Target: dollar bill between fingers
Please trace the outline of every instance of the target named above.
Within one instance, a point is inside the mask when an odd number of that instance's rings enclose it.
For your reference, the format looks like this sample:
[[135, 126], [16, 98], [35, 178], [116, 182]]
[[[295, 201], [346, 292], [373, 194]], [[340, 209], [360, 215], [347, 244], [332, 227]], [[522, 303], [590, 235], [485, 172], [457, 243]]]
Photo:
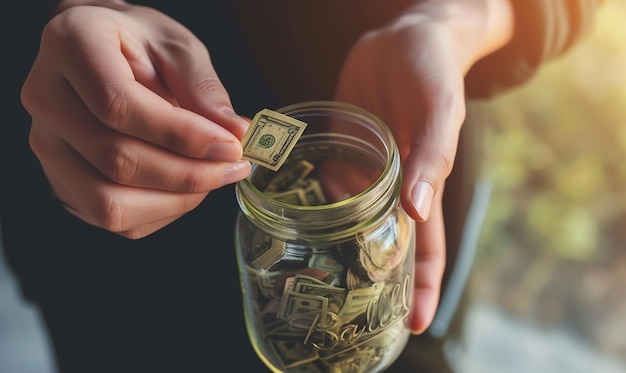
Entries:
[[252, 120], [251, 124], [242, 139], [243, 154], [243, 158], [262, 166], [270, 169], [276, 171], [281, 167], [293, 149], [295, 145], [307, 126], [307, 123], [286, 115], [267, 109], [263, 109], [256, 114]]

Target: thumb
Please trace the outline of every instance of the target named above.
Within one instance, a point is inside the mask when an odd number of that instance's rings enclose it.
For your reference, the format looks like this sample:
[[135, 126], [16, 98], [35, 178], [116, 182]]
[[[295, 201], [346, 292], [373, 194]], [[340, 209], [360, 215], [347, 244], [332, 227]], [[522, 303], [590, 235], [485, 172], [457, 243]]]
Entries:
[[408, 154], [404, 160], [403, 167], [403, 181], [401, 195], [402, 204], [407, 213], [418, 222], [423, 222], [429, 218], [434, 197], [443, 193], [446, 178], [450, 175], [456, 155], [460, 130], [465, 114], [464, 102], [461, 98], [456, 110], [452, 110], [449, 105], [439, 105], [425, 121], [425, 125], [417, 127], [413, 132]]

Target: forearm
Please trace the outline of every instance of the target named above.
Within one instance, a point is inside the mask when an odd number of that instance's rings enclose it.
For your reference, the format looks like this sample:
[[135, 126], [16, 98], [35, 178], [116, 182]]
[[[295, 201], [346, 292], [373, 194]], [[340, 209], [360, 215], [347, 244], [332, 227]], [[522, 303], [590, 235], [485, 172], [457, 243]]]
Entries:
[[438, 22], [453, 32], [458, 43], [457, 48], [459, 61], [465, 73], [477, 61], [501, 48], [512, 40], [514, 27], [514, 16], [511, 0], [423, 0], [409, 7], [393, 22], [392, 27], [402, 27], [415, 22], [428, 21]]
[[599, 0], [510, 0], [513, 8], [514, 24], [513, 37], [506, 45], [481, 59], [476, 63], [466, 75], [466, 94], [471, 97], [491, 97], [506, 90], [520, 85], [532, 78], [538, 69], [547, 62], [565, 53], [588, 33], [593, 26], [596, 10], [603, 1]]

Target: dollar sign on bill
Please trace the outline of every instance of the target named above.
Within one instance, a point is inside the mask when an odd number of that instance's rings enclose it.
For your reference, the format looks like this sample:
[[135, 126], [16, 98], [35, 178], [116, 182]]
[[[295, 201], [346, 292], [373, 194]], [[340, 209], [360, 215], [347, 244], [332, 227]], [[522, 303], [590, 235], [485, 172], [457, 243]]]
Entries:
[[286, 115], [267, 109], [263, 109], [255, 115], [251, 123], [242, 140], [243, 152], [243, 158], [262, 166], [270, 169], [276, 171], [282, 166], [306, 127], [307, 123]]

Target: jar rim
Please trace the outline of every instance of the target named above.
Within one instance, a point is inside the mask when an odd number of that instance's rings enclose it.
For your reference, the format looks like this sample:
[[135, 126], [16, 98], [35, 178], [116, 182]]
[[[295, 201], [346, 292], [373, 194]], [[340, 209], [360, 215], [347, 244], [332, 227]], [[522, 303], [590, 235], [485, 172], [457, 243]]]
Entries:
[[[373, 205], [380, 204], [382, 197], [388, 196], [387, 199], [396, 204], [399, 192], [401, 175], [399, 154], [392, 132], [379, 117], [360, 107], [352, 104], [336, 101], [308, 101], [290, 105], [278, 109], [275, 111], [291, 116], [299, 113], [321, 111], [331, 112], [340, 115], [349, 115], [352, 120], [356, 119], [373, 124], [372, 128], [376, 129], [375, 135], [380, 138], [386, 154], [382, 154], [385, 162], [379, 176], [366, 188], [358, 193], [338, 201], [321, 205], [305, 206], [291, 204], [276, 199], [270, 198], [263, 192], [250, 180], [250, 176], [238, 182], [236, 190], [240, 205], [244, 210], [251, 209], [258, 213], [258, 203], [262, 202], [280, 213], [275, 216], [264, 215], [264, 219], [282, 219], [272, 223], [285, 224], [285, 211], [294, 213], [321, 214], [330, 210], [336, 211], [359, 202], [363, 200], [363, 210], [367, 211]], [[351, 215], [343, 216], [344, 222], [338, 220], [336, 225], [354, 225], [356, 221], [360, 222], [354, 228], [363, 224], [371, 224], [371, 220], [381, 217], [370, 214], [362, 217]], [[307, 224], [312, 225], [308, 228], [314, 229], [316, 219], [311, 221], [307, 220]], [[242, 201], [241, 194], [245, 191], [246, 201]], [[253, 165], [251, 176], [256, 167], [263, 167], [258, 165]], [[288, 232], [290, 227], [282, 226]], [[370, 198], [372, 194], [377, 198]], [[288, 224], [290, 219], [286, 219]]]

